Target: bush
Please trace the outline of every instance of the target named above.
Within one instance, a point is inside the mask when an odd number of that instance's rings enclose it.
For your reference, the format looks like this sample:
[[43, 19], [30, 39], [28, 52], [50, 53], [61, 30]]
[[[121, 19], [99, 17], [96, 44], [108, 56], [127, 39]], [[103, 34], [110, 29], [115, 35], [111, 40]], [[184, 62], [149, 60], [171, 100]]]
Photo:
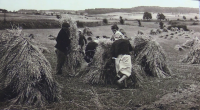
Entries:
[[178, 17], [177, 21], [181, 20], [179, 19]]
[[29, 20], [15, 20], [8, 22], [4, 23], [3, 21], [0, 21], [0, 30], [3, 29], [8, 29], [12, 28], [11, 25], [11, 24], [14, 25], [18, 25], [22, 27], [24, 29], [45, 29], [56, 28], [60, 28], [60, 25], [58, 21], [52, 20], [35, 20], [31, 19]]
[[61, 15], [56, 15], [57, 19], [61, 19], [62, 18]]
[[105, 18], [104, 20], [103, 18], [103, 23], [106, 24], [108, 24], [108, 20]]
[[180, 23], [176, 21], [172, 21], [172, 20], [168, 22], [168, 24], [175, 25], [179, 24]]
[[77, 27], [81, 28], [79, 27], [84, 27], [84, 26], [83, 22], [77, 21], [76, 20], [77, 24]]
[[200, 23], [194, 22], [193, 21], [192, 25], [198, 25]]

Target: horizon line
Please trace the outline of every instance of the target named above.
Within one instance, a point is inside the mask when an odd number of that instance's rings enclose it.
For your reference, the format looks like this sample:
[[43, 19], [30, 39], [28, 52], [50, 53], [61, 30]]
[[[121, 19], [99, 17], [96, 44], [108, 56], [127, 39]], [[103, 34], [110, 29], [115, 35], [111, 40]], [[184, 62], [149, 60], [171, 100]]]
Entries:
[[[166, 6], [168, 7], [160, 6], [134, 6], [136, 7], [124, 8], [88, 8], [79, 10], [73, 9], [18, 9], [18, 11], [21, 10], [66, 10], [75, 11], [79, 11], [91, 9], [129, 9], [139, 7], [159, 7], [163, 8], [161, 7], [166, 8], [189, 8], [200, 9], [200, 8], [188, 7], [176, 6], [178, 7], [170, 7]], [[8, 11], [10, 11], [9, 9]], [[7, 9], [6, 8], [6, 10], [7, 10]]]

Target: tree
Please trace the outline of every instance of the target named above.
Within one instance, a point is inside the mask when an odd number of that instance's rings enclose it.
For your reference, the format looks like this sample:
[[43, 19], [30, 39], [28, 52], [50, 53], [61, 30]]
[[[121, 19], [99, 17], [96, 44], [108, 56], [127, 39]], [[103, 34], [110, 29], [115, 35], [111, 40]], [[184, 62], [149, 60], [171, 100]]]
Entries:
[[187, 17], [183, 16], [183, 19], [186, 20], [186, 18]]
[[124, 21], [120, 15], [120, 24], [124, 24]]
[[144, 12], [143, 17], [143, 19], [149, 20], [152, 19], [152, 14], [148, 12]]
[[80, 15], [84, 15], [84, 12], [80, 12]]
[[163, 20], [165, 20], [165, 15], [162, 13], [158, 13], [157, 15], [157, 19], [160, 19], [160, 21]]
[[61, 19], [63, 17], [60, 15], [56, 15], [57, 19]]

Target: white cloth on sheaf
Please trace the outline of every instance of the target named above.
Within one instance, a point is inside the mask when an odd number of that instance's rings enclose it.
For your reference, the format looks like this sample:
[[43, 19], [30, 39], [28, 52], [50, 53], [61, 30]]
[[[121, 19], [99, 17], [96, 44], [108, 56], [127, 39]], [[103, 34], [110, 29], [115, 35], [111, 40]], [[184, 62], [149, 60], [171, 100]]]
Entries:
[[119, 73], [118, 75], [119, 71], [120, 71], [120, 72], [128, 77], [131, 75], [132, 67], [131, 60], [131, 56], [129, 55], [117, 55], [119, 56], [115, 59], [115, 63], [117, 75], [117, 77], [121, 78], [120, 77]]
[[115, 34], [114, 33], [112, 37], [116, 40], [120, 39], [124, 39], [124, 35], [119, 31], [116, 31]]

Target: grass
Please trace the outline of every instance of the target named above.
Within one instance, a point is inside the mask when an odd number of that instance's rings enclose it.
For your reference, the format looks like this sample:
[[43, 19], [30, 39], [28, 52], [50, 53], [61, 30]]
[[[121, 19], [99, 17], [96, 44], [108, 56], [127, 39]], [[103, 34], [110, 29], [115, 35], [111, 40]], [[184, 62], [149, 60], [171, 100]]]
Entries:
[[[82, 83], [81, 78], [77, 77], [67, 77], [68, 72], [64, 70], [64, 74], [60, 76], [55, 75], [56, 61], [56, 56], [54, 50], [54, 46], [56, 42], [48, 39], [49, 34], [56, 36], [60, 29], [27, 29], [29, 30], [24, 30], [24, 32], [36, 34], [36, 41], [47, 47], [50, 51], [50, 53], [45, 53], [46, 57], [51, 64], [53, 72], [53, 76], [62, 86], [62, 99], [61, 103], [57, 103], [43, 107], [43, 109], [52, 109], [54, 110], [59, 109], [63, 110], [68, 109], [74, 110], [81, 109], [85, 110], [92, 109], [90, 110], [101, 109], [123, 110], [138, 109], [144, 107], [148, 108], [148, 107], [153, 105], [155, 101], [159, 101], [164, 95], [176, 92], [177, 88], [187, 89], [191, 84], [198, 84], [200, 80], [199, 73], [200, 69], [198, 64], [195, 65], [180, 63], [179, 60], [184, 57], [189, 50], [181, 52], [174, 49], [174, 45], [180, 45], [188, 39], [182, 38], [177, 39], [173, 38], [169, 40], [163, 38], [159, 38], [159, 35], [155, 35], [153, 36], [160, 44], [163, 48], [167, 55], [168, 63], [172, 71], [172, 75], [171, 78], [161, 79], [157, 79], [151, 77], [145, 80], [142, 87], [138, 88], [127, 89], [121, 90], [116, 90], [116, 85], [108, 85], [104, 86], [98, 85], [91, 85]], [[129, 37], [133, 38], [136, 35], [138, 30], [142, 30], [146, 35], [150, 32], [151, 28], [158, 28], [159, 25], [151, 22], [144, 22], [145, 27], [131, 26], [123, 25], [119, 25], [119, 28], [123, 28]], [[110, 28], [111, 24], [106, 26], [93, 27], [89, 29], [93, 32], [93, 37], [97, 36], [97, 35], [101, 36], [105, 35], [107, 36], [111, 36], [112, 32]], [[189, 30], [192, 27], [194, 31], [199, 30], [199, 26], [188, 26]], [[176, 105], [180, 105], [180, 100], [176, 99], [172, 105], [172, 107]], [[195, 105], [187, 105], [184, 109], [189, 109]], [[195, 98], [198, 105], [200, 95]], [[10, 106], [6, 105], [7, 106], [0, 107], [0, 109]], [[159, 109], [154, 106], [154, 109]], [[30, 106], [26, 108], [31, 108]], [[37, 109], [42, 109], [41, 107]], [[136, 107], [141, 106], [143, 107]]]

